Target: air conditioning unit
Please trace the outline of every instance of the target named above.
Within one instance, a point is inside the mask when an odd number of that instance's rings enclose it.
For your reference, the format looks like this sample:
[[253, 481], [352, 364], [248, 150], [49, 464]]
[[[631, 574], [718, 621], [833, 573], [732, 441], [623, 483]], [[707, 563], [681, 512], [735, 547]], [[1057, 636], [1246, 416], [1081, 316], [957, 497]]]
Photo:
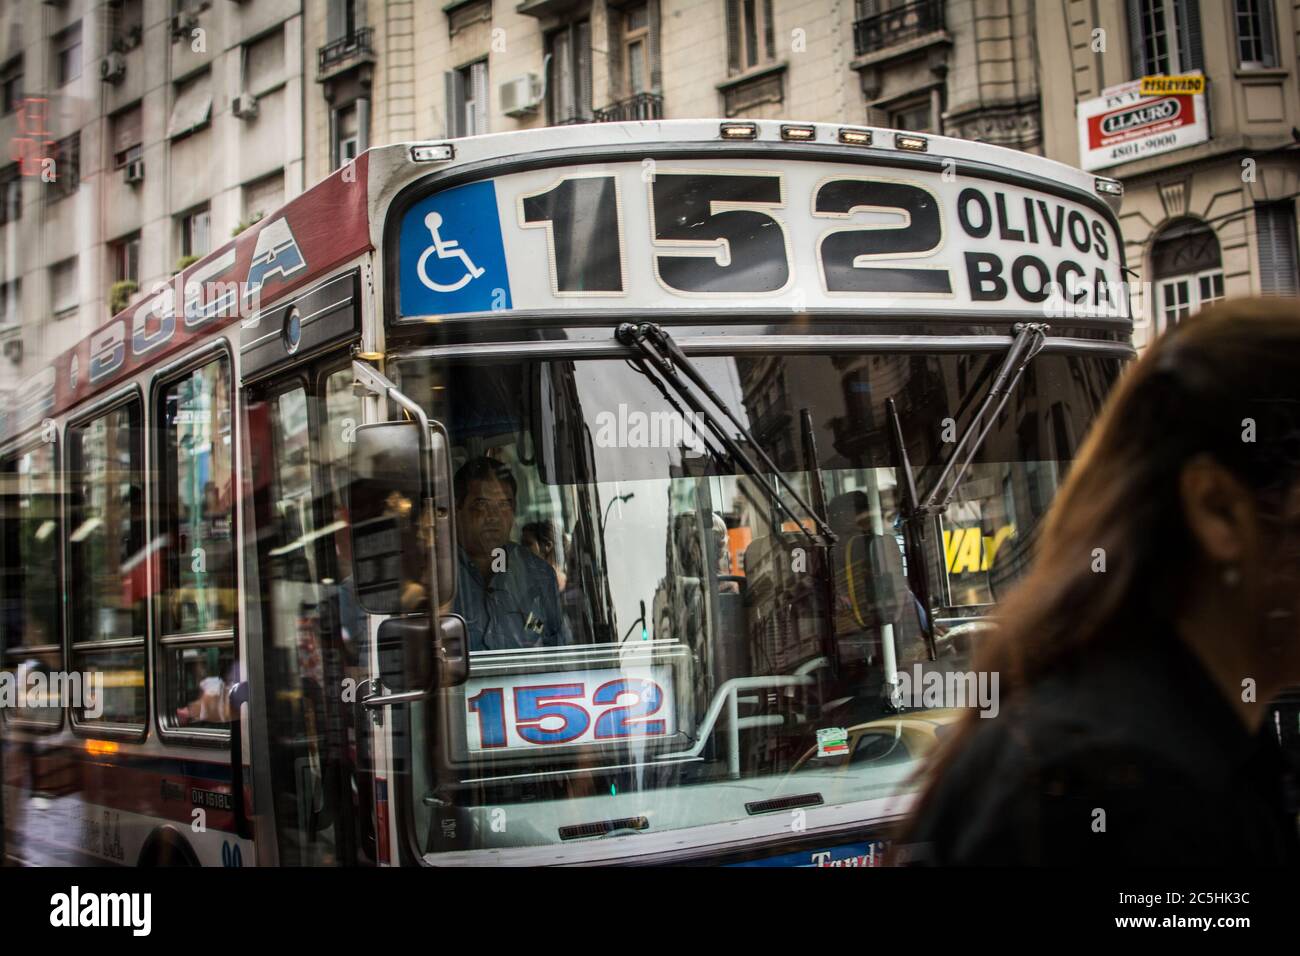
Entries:
[[198, 27], [200, 23], [197, 14], [187, 11], [176, 14], [172, 17], [170, 33], [173, 40], [187, 39], [192, 35], [192, 31]]
[[258, 114], [258, 102], [256, 97], [246, 92], [236, 96], [232, 102], [232, 112], [234, 116], [245, 120], [255, 118]]
[[100, 65], [100, 75], [102, 81], [115, 84], [121, 81], [125, 75], [126, 69], [126, 59], [121, 52], [112, 51], [105, 56]]
[[532, 72], [502, 83], [499, 87], [499, 98], [502, 111], [507, 115], [514, 117], [520, 117], [536, 112], [542, 100], [543, 89], [540, 77]]
[[144, 181], [144, 164], [143, 160], [136, 160], [126, 164], [124, 177], [127, 184], [136, 184]]

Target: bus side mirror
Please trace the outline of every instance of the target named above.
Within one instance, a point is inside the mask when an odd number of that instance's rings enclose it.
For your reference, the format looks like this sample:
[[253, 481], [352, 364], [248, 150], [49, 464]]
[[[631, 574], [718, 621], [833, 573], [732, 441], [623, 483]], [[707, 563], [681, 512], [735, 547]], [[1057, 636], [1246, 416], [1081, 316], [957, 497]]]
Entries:
[[422, 696], [438, 688], [454, 687], [465, 683], [469, 675], [468, 642], [464, 619], [451, 613], [440, 617], [436, 642], [431, 634], [428, 616], [414, 616], [390, 618], [381, 623], [378, 630], [378, 651], [380, 678], [384, 687], [396, 694]]
[[436, 608], [429, 608], [429, 550], [422, 530], [422, 514], [432, 494], [428, 466], [423, 459], [420, 426], [416, 421], [395, 421], [360, 426], [356, 430], [350, 453], [351, 486], [349, 496], [354, 573], [357, 601], [369, 613], [387, 615], [416, 612], [436, 613]]

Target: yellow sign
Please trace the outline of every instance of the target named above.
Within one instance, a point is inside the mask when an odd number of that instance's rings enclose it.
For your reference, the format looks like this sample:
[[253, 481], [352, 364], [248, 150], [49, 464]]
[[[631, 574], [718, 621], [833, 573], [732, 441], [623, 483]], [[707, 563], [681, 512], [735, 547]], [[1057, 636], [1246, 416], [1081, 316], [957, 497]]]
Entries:
[[959, 527], [942, 530], [947, 570], [949, 574], [960, 574], [987, 571], [993, 562], [1000, 547], [1007, 539], [1015, 535], [1015, 525], [1006, 525], [997, 529], [993, 535], [984, 535], [979, 527]]
[[1142, 78], [1140, 83], [1139, 94], [1143, 96], [1154, 96], [1174, 94], [1193, 95], [1203, 94], [1205, 87], [1205, 76], [1200, 74], [1165, 76], [1147, 76]]

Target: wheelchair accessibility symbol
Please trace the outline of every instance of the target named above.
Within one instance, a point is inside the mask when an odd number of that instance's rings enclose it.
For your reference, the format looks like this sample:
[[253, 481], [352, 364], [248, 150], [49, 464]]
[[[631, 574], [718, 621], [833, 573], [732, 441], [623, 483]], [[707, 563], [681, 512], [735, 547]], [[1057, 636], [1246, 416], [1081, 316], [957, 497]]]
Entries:
[[[439, 232], [443, 225], [443, 217], [437, 212], [429, 212], [424, 219], [425, 226], [429, 230], [433, 244], [422, 253], [417, 264], [417, 271], [420, 281], [428, 288], [439, 293], [449, 293], [458, 291], [471, 281], [482, 276], [485, 270], [475, 265], [470, 256], [456, 241], [442, 238]], [[430, 255], [436, 255], [440, 259], [460, 259], [466, 271], [459, 279], [450, 284], [441, 284], [428, 277], [427, 266]]]
[[431, 316], [501, 311], [512, 309], [509, 272], [495, 183], [489, 180], [471, 183], [438, 192], [415, 203], [403, 216], [399, 239], [401, 264], [400, 305], [404, 316]]

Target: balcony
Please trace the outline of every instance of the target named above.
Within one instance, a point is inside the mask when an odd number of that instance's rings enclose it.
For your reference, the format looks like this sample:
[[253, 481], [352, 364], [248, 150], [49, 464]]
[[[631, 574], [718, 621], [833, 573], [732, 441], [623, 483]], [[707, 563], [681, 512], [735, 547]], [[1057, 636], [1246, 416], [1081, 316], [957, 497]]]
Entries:
[[373, 63], [375, 59], [372, 42], [373, 32], [372, 28], [363, 28], [334, 40], [318, 49], [318, 82], [322, 82], [338, 75], [362, 64]]
[[603, 108], [593, 111], [593, 122], [615, 122], [663, 119], [663, 96], [651, 93], [639, 93]]
[[865, 56], [914, 39], [944, 30], [943, 0], [916, 0], [854, 22], [854, 40], [855, 56]]

